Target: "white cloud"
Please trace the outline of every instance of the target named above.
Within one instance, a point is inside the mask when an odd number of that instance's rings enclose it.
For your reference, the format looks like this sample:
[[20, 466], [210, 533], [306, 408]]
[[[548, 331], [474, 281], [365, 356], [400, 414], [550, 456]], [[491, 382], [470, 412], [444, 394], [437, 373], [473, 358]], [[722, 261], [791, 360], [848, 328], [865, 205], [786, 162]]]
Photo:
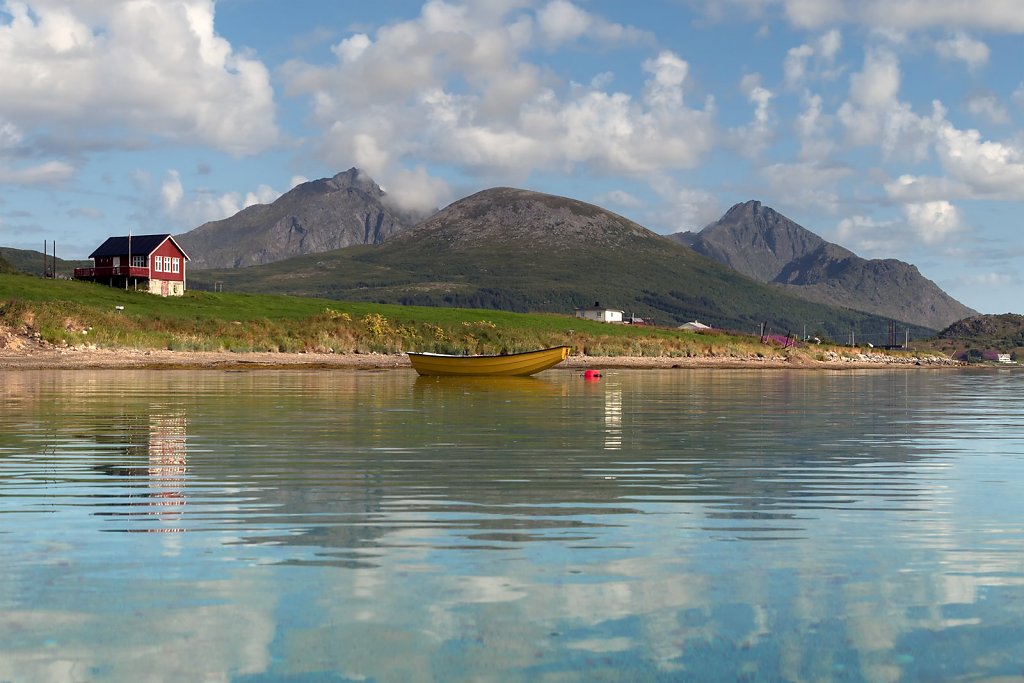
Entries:
[[760, 19], [779, 7], [790, 24], [805, 29], [816, 29], [843, 24], [861, 25], [874, 29], [886, 29], [905, 31], [940, 28], [963, 31], [970, 29], [1016, 34], [1024, 33], [1024, 14], [1016, 0], [975, 0], [968, 2], [961, 0], [701, 0], [696, 0], [693, 4], [700, 4], [707, 15], [716, 20], [728, 20], [734, 16], [734, 8], [738, 7], [748, 15]]
[[794, 124], [800, 143], [799, 159], [804, 162], [824, 162], [833, 152], [835, 145], [829, 133], [832, 125], [832, 117], [823, 114], [822, 107], [822, 99], [820, 95], [805, 92], [803, 98], [804, 109], [798, 116]]
[[836, 75], [836, 71], [831, 68], [842, 45], [842, 35], [837, 29], [833, 29], [820, 36], [813, 44], [804, 44], [788, 50], [783, 66], [784, 76], [787, 86], [794, 88], [800, 87], [812, 76], [824, 80], [832, 80]]
[[916, 204], [907, 204], [902, 208], [908, 224], [926, 245], [933, 245], [946, 241], [949, 237], [963, 230], [962, 220], [958, 209], [948, 201], [942, 200]]
[[838, 29], [832, 29], [821, 36], [818, 41], [817, 45], [818, 53], [826, 60], [830, 62], [834, 60], [842, 46], [842, 36]]
[[885, 48], [873, 48], [867, 50], [862, 71], [851, 75], [850, 82], [850, 101], [856, 105], [871, 109], [878, 109], [889, 105], [894, 102], [899, 92], [901, 79], [899, 63], [895, 54]]
[[20, 129], [11, 122], [0, 118], [0, 151], [7, 149], [12, 149], [20, 144], [23, 139], [23, 135]]
[[858, 0], [845, 0], [845, 4], [857, 20], [873, 25], [886, 25], [907, 29], [919, 29], [933, 27], [947, 27], [961, 30], [970, 28], [1012, 33], [1024, 33], [1024, 15], [1017, 0], [974, 0], [970, 3], [959, 0], [869, 0], [865, 3]]
[[268, 185], [260, 184], [256, 191], [247, 192], [242, 203], [244, 208], [258, 204], [270, 204], [282, 194]]
[[614, 190], [600, 194], [593, 198], [594, 203], [600, 206], [618, 206], [630, 209], [634, 209], [642, 207], [644, 203], [640, 198], [628, 192], [621, 190]]
[[839, 198], [836, 187], [839, 182], [853, 174], [853, 168], [810, 161], [804, 161], [793, 163], [778, 163], [762, 168], [760, 173], [764, 182], [786, 204], [806, 207], [817, 206], [831, 213], [837, 212]]
[[960, 0], [702, 0], [707, 16], [721, 20], [732, 16], [731, 7], [739, 6], [758, 19], [775, 8], [781, 8], [785, 16], [793, 25], [804, 28], [816, 28], [844, 23], [862, 24], [871, 27], [886, 27], [909, 30], [942, 27], [958, 30], [971, 29], [982, 29], [1008, 33], [1024, 33], [1024, 14], [1016, 0], [975, 0], [971, 2]]
[[653, 214], [649, 220], [653, 224], [670, 233], [698, 230], [721, 217], [722, 213], [721, 206], [717, 197], [711, 193], [701, 189], [681, 186], [669, 176], [658, 176], [651, 181], [651, 187], [663, 201], [662, 208]]
[[[707, 98], [700, 109], [687, 103], [691, 67], [677, 54], [665, 49], [643, 62], [644, 85], [638, 93], [611, 90], [612, 78], [605, 70], [593, 74], [588, 84], [559, 82], [549, 71], [526, 60], [527, 53], [554, 40], [627, 39], [634, 34], [609, 28], [609, 23], [573, 4], [558, 0], [544, 5], [534, 17], [520, 9], [500, 11], [488, 3], [453, 5], [430, 2], [417, 19], [380, 27], [359, 43], [359, 58], [352, 60], [349, 48], [336, 47], [338, 62], [326, 66], [292, 62], [283, 71], [291, 93], [310, 96], [315, 118], [325, 132], [321, 148], [324, 159], [333, 165], [355, 164], [375, 178], [388, 180], [409, 164], [446, 165], [459, 172], [496, 183], [521, 182], [535, 170], [636, 174], [694, 167], [711, 147], [714, 137], [714, 99]], [[574, 29], [571, 18], [581, 19], [588, 28], [585, 36]], [[402, 191], [391, 183], [392, 194]]]
[[234, 154], [245, 154], [264, 149], [277, 141], [273, 95], [267, 70], [261, 62], [233, 51], [229, 43], [214, 32], [214, 0], [186, 0], [174, 3], [146, 3], [123, 1], [76, 3], [54, 0], [31, 0], [6, 4], [10, 20], [0, 24], [0, 63], [5, 64], [0, 90], [5, 115], [30, 135], [36, 127], [57, 126], [81, 132], [113, 125], [174, 140], [208, 144]]
[[890, 256], [901, 248], [906, 246], [906, 238], [899, 230], [899, 225], [894, 221], [880, 221], [868, 216], [854, 215], [840, 220], [836, 230], [836, 242], [845, 246], [856, 253], [869, 258], [881, 256]]
[[421, 165], [410, 171], [402, 168], [386, 177], [387, 194], [385, 199], [406, 211], [427, 212], [439, 209], [451, 202], [452, 194], [451, 189], [446, 182], [441, 179], [432, 177]]
[[990, 287], [1004, 287], [1017, 284], [1019, 278], [1013, 274], [989, 272], [966, 277], [960, 279], [961, 283], [969, 286]]
[[339, 58], [344, 63], [350, 63], [355, 61], [371, 46], [371, 39], [365, 34], [356, 34], [344, 40], [340, 43], [331, 49]]
[[964, 184], [946, 178], [919, 176], [904, 174], [894, 180], [884, 183], [884, 190], [890, 199], [903, 202], [926, 202], [944, 198], [965, 198], [970, 196], [970, 188]]
[[224, 219], [237, 213], [248, 206], [271, 203], [279, 197], [281, 193], [266, 185], [260, 185], [256, 190], [243, 193], [239, 192], [229, 192], [218, 195], [203, 191], [187, 192], [177, 170], [171, 169], [166, 173], [160, 189], [161, 206], [165, 216], [181, 230], [189, 230], [209, 221]]
[[179, 172], [175, 170], [169, 170], [161, 187], [161, 194], [164, 211], [170, 213], [175, 212], [178, 208], [184, 195], [184, 189], [181, 181]]
[[804, 44], [788, 50], [784, 63], [784, 74], [787, 85], [794, 87], [798, 86], [803, 83], [806, 77], [807, 65], [807, 60], [814, 54], [814, 50], [810, 45]]
[[933, 115], [929, 118], [920, 116], [914, 113], [909, 104], [898, 102], [883, 114], [880, 144], [884, 159], [888, 161], [902, 161], [914, 163], [923, 162], [929, 158], [936, 129], [946, 112], [939, 103], [933, 103]]
[[944, 170], [954, 179], [969, 187], [973, 196], [1017, 200], [1024, 199], [1024, 151], [1011, 144], [982, 139], [979, 130], [959, 130], [947, 121], [939, 129], [936, 153]]
[[650, 36], [644, 32], [632, 27], [610, 22], [581, 8], [568, 0], [552, 0], [537, 13], [537, 25], [549, 44], [557, 45], [576, 41], [584, 37], [595, 38], [603, 42], [638, 42], [650, 40]]
[[1021, 82], [1018, 86], [1014, 91], [1012, 95], [1013, 100], [1022, 111], [1024, 111], [1024, 82]]
[[74, 174], [75, 170], [73, 166], [65, 162], [59, 161], [49, 161], [35, 165], [23, 167], [10, 167], [0, 164], [0, 183], [15, 185], [49, 185], [61, 183], [70, 179]]
[[[887, 48], [875, 47], [866, 51], [863, 69], [850, 77], [849, 99], [840, 106], [836, 114], [846, 131], [847, 140], [853, 145], [872, 145], [882, 143], [886, 127], [905, 128], [913, 122], [906, 115], [908, 109], [897, 102], [902, 78], [898, 58]], [[894, 116], [900, 120], [894, 122], [886, 120]]]
[[976, 40], [962, 32], [956, 32], [945, 40], [937, 42], [935, 47], [938, 55], [946, 59], [963, 61], [972, 71], [984, 66], [988, 61], [990, 53], [988, 46], [984, 43]]
[[967, 104], [968, 111], [972, 114], [989, 122], [998, 125], [1002, 125], [1010, 123], [1010, 113], [994, 94], [990, 93], [974, 95], [968, 99]]
[[739, 150], [741, 154], [754, 157], [760, 154], [769, 143], [773, 132], [770, 105], [774, 93], [762, 86], [760, 74], [748, 74], [741, 80], [740, 88], [754, 106], [753, 119], [749, 124], [733, 131], [732, 139], [739, 143]]

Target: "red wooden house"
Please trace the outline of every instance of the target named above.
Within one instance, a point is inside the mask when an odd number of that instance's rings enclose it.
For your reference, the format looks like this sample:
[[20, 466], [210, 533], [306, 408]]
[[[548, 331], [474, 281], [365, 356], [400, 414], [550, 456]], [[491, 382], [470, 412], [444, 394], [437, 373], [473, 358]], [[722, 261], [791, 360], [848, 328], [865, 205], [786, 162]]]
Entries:
[[75, 268], [74, 275], [75, 279], [99, 282], [112, 286], [138, 289], [140, 284], [151, 293], [166, 296], [179, 296], [184, 293], [186, 281], [186, 262], [191, 260], [170, 234], [110, 237], [89, 256], [94, 262], [94, 268]]

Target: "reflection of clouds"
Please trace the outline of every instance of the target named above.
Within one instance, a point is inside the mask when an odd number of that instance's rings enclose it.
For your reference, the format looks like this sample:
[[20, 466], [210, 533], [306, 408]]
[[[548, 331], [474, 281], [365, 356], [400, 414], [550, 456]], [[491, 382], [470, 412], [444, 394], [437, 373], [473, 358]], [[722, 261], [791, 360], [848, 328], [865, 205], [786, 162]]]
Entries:
[[[709, 678], [708, 665], [719, 665], [724, 677], [798, 681], [930, 679], [912, 667], [944, 655], [942, 643], [954, 640], [975, 672], [1017, 671], [1024, 662], [998, 638], [1024, 623], [1024, 536], [1016, 487], [1021, 451], [985, 424], [964, 420], [951, 434], [946, 413], [919, 397], [945, 384], [926, 375], [779, 373], [617, 373], [616, 384], [592, 386], [586, 402], [565, 401], [572, 424], [562, 425], [553, 401], [459, 389], [414, 391], [406, 374], [207, 374], [184, 412], [134, 395], [124, 414], [135, 417], [137, 478], [103, 486], [136, 493], [139, 527], [155, 526], [186, 508], [145, 500], [148, 494], [190, 490], [202, 495], [188, 524], [195, 533], [127, 540], [119, 533], [116, 546], [60, 544], [38, 556], [14, 555], [26, 567], [50, 573], [48, 585], [25, 575], [0, 590], [0, 604], [17, 608], [0, 614], [0, 680], [83, 677], [127, 680], [129, 668], [170, 655], [181, 662], [159, 663], [152, 678], [302, 677], [332, 674], [383, 681], [523, 679], [537, 673], [585, 681], [591, 672], [572, 667], [592, 655], [608, 654], [606, 676]], [[117, 553], [147, 543], [161, 550], [178, 542], [182, 567], [149, 566], [151, 573], [182, 572], [177, 585], [116, 585], [117, 604], [68, 613], [60, 595], [43, 588], [81, 570], [86, 578], [126, 570]], [[198, 573], [239, 570], [237, 588], [197, 580]], [[56, 610], [25, 610], [37, 593]], [[504, 404], [533, 407], [509, 419]], [[982, 435], [991, 454], [972, 453]], [[268, 564], [320, 559], [304, 566]], [[94, 566], [89, 553], [111, 555]]]
[[8, 611], [0, 612], [0, 681], [65, 681], [102, 680], [111, 682], [229, 680], [238, 676], [266, 671], [270, 661], [269, 647], [275, 634], [273, 607], [255, 586], [244, 580], [193, 584], [188, 607], [171, 608], [154, 597], [162, 594], [159, 585], [145, 582], [126, 583], [118, 600], [135, 608], [112, 616], [103, 611], [75, 612], [66, 610]]
[[459, 583], [455, 598], [458, 603], [488, 603], [509, 602], [519, 600], [528, 595], [528, 587], [519, 580], [501, 576], [462, 576]]
[[634, 640], [630, 638], [617, 637], [619, 638], [597, 638], [576, 640], [568, 645], [569, 649], [586, 650], [596, 653], [619, 652], [626, 651], [636, 646]]

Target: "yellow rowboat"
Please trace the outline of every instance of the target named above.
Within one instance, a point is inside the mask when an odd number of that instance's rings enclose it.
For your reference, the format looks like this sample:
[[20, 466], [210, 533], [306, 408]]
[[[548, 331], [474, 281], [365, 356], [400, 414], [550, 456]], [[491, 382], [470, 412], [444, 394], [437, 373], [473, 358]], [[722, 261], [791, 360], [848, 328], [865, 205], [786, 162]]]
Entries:
[[525, 376], [534, 374], [554, 366], [566, 359], [571, 349], [568, 345], [520, 353], [490, 356], [459, 356], [429, 353], [407, 352], [412, 365], [420, 375], [471, 376]]

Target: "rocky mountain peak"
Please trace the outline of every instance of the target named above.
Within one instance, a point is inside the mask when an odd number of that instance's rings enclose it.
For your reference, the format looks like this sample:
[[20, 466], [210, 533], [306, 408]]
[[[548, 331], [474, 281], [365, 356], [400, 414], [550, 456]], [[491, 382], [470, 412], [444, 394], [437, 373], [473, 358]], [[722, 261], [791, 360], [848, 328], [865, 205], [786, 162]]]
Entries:
[[514, 241], [563, 249], [582, 242], [609, 247], [623, 247], [636, 237], [657, 238], [656, 234], [625, 218], [603, 208], [574, 199], [514, 188], [499, 187], [482, 191], [457, 201], [440, 211], [403, 237], [407, 239], [432, 234], [450, 243], [468, 246], [493, 245]]
[[402, 213], [385, 202], [385, 193], [370, 176], [353, 167], [330, 178], [324, 178], [300, 184], [270, 204], [251, 206], [228, 218], [207, 223], [176, 237], [192, 258], [194, 268], [231, 268], [269, 263], [300, 255], [328, 251], [354, 245], [377, 244], [415, 224], [420, 217]]
[[867, 260], [840, 246], [827, 241], [759, 201], [753, 200], [734, 205], [718, 220], [697, 233], [680, 233], [672, 237], [699, 252], [761, 282], [774, 283], [810, 300], [874, 313], [935, 329], [939, 329], [974, 312], [948, 296], [934, 283], [922, 276], [914, 265], [895, 260]]
[[355, 167], [353, 167], [345, 171], [337, 174], [331, 178], [326, 180], [325, 183], [328, 187], [335, 190], [348, 189], [359, 189], [382, 197], [384, 193], [380, 187], [372, 178]]

